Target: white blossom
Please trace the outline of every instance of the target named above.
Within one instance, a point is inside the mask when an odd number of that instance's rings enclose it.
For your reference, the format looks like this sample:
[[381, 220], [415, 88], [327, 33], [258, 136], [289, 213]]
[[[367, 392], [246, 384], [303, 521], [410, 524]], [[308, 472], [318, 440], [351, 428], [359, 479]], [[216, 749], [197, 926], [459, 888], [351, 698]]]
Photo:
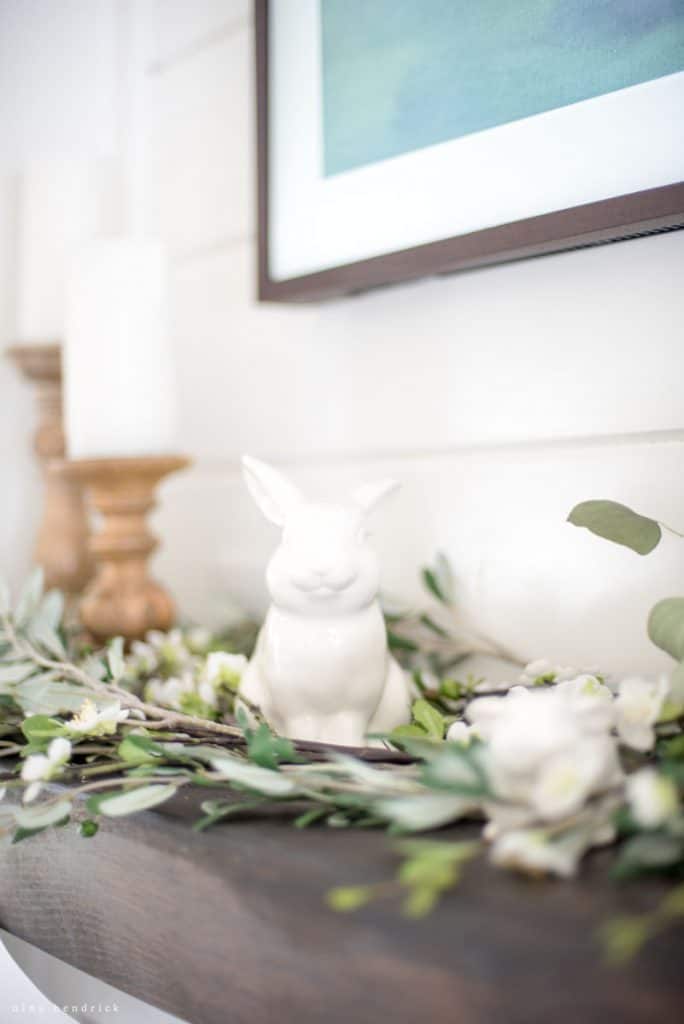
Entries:
[[567, 698], [572, 705], [573, 713], [581, 717], [584, 721], [587, 728], [602, 731], [610, 728], [614, 721], [614, 699], [610, 689], [594, 675], [588, 674], [582, 674], [570, 680], [561, 682], [555, 687], [555, 692]]
[[151, 644], [141, 641], [134, 641], [131, 646], [131, 651], [126, 663], [127, 669], [137, 676], [148, 675], [156, 671], [158, 667], [158, 661], [156, 649]]
[[37, 797], [42, 787], [43, 782], [48, 781], [60, 773], [64, 764], [68, 761], [71, 755], [72, 745], [65, 737], [57, 737], [50, 742], [46, 754], [32, 754], [24, 761], [21, 771], [21, 778], [29, 784], [24, 793], [23, 799], [26, 804]]
[[541, 690], [530, 690], [521, 686], [515, 687], [504, 697], [479, 698], [471, 703], [466, 714], [486, 744], [485, 758], [489, 776], [498, 800], [485, 807], [487, 815], [504, 828], [518, 827], [536, 821], [555, 821], [577, 811], [589, 797], [613, 786], [621, 777], [615, 742], [610, 733], [613, 718], [606, 714], [604, 695], [581, 694], [582, 683], [579, 687], [557, 687]]
[[540, 685], [546, 682], [559, 682], [572, 679], [578, 675], [578, 671], [574, 667], [554, 665], [547, 659], [538, 659], [527, 664], [519, 678], [519, 682], [524, 685]]
[[479, 735], [475, 727], [463, 721], [456, 721], [449, 726], [446, 735], [446, 740], [450, 742], [455, 742], [463, 746], [469, 746], [473, 739], [479, 738]]
[[186, 637], [187, 646], [193, 654], [204, 654], [212, 643], [213, 635], [206, 627], [196, 626], [188, 630]]
[[627, 778], [626, 789], [630, 812], [636, 823], [645, 829], [658, 828], [675, 817], [678, 811], [678, 799], [676, 787], [673, 781], [648, 766]]
[[621, 681], [614, 705], [617, 731], [620, 739], [625, 745], [642, 752], [652, 749], [655, 741], [654, 727], [659, 717], [669, 691], [669, 683], [665, 677], [652, 681], [637, 677], [630, 677]]
[[154, 678], [148, 682], [145, 688], [145, 698], [149, 702], [176, 710], [181, 710], [181, 700], [184, 695], [195, 693], [195, 684], [191, 674], [187, 673], [181, 677], [174, 677], [164, 680]]
[[217, 651], [209, 654], [205, 667], [205, 678], [213, 686], [224, 684], [231, 689], [236, 690], [247, 664], [247, 658], [241, 654], [234, 654], [222, 651]]
[[65, 724], [68, 731], [72, 736], [95, 736], [114, 735], [119, 724], [127, 719], [129, 714], [128, 710], [122, 710], [119, 700], [106, 705], [99, 711], [92, 700], [86, 699], [76, 715], [75, 715]]
[[562, 877], [570, 877], [575, 873], [577, 858], [573, 849], [567, 845], [550, 841], [545, 831], [541, 829], [516, 829], [504, 833], [492, 844], [491, 859], [495, 865], [534, 875], [550, 873]]
[[513, 829], [503, 832], [494, 838], [491, 851], [491, 860], [496, 865], [533, 875], [550, 874], [565, 878], [572, 877], [576, 872], [580, 859], [589, 848], [612, 842], [615, 837], [614, 829], [606, 816], [611, 811], [608, 805], [589, 816], [579, 825], [557, 835], [544, 828]]

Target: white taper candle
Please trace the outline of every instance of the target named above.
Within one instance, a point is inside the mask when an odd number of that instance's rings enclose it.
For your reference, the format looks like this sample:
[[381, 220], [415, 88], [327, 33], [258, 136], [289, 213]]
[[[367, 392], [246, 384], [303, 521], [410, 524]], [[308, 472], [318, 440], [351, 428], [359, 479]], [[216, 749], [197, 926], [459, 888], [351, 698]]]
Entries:
[[167, 321], [167, 267], [162, 247], [154, 241], [125, 238], [99, 241], [84, 248], [74, 268], [69, 291], [65, 359], [66, 437], [69, 458], [155, 455], [173, 452], [175, 445], [175, 390]]

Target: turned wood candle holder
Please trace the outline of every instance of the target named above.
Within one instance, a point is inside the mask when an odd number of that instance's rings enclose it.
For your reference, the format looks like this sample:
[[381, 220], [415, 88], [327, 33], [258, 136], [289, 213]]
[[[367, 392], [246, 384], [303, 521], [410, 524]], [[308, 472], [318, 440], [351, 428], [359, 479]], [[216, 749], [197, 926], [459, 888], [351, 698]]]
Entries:
[[94, 509], [101, 517], [101, 529], [90, 537], [90, 550], [96, 564], [96, 575], [82, 596], [79, 612], [82, 623], [95, 640], [103, 641], [118, 635], [129, 641], [142, 638], [149, 629], [168, 630], [175, 620], [175, 605], [167, 591], [148, 576], [148, 561], [158, 542], [148, 529], [147, 516], [155, 505], [155, 490], [165, 476], [188, 465], [190, 460], [180, 456], [150, 456], [146, 457], [82, 459], [64, 463], [65, 472], [84, 487]]
[[34, 561], [43, 568], [47, 587], [55, 587], [72, 596], [81, 592], [92, 575], [93, 566], [88, 549], [88, 523], [80, 485], [63, 471], [65, 445], [63, 425], [61, 347], [57, 344], [15, 346], [7, 350], [7, 354], [36, 389], [39, 420], [34, 439], [34, 450], [41, 464], [44, 482], [44, 496], [42, 513], [33, 553]]

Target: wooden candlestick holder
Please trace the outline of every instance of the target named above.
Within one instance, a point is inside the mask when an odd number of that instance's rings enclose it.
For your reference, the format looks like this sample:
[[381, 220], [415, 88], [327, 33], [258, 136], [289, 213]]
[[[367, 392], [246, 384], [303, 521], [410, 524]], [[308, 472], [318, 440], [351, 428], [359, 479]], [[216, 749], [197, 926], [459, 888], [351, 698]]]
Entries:
[[158, 543], [147, 527], [147, 515], [155, 507], [155, 490], [165, 476], [188, 465], [190, 460], [180, 456], [150, 456], [146, 457], [86, 459], [67, 462], [63, 465], [69, 477], [83, 485], [95, 510], [101, 517], [101, 530], [90, 537], [90, 550], [96, 564], [96, 575], [84, 593], [80, 605], [81, 622], [95, 640], [101, 642], [119, 634], [129, 641], [142, 638], [149, 629], [168, 630], [175, 620], [175, 606], [167, 591], [148, 576], [148, 560]]
[[6, 353], [34, 386], [36, 390], [39, 420], [34, 439], [34, 450], [43, 467], [44, 495], [42, 515], [33, 553], [35, 563], [43, 567], [47, 588], [55, 587], [72, 596], [80, 593], [92, 575], [93, 566], [88, 549], [88, 522], [80, 486], [63, 472], [65, 445], [63, 425], [61, 348], [58, 344], [13, 346]]

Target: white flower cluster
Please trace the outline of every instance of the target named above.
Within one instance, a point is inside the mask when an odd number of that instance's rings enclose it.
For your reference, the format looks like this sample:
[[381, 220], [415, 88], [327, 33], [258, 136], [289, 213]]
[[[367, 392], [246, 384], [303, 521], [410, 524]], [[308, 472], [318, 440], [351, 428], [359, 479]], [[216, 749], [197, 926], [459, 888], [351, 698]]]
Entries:
[[[653, 682], [639, 678], [624, 679], [614, 691], [594, 675], [584, 674], [558, 681], [561, 673], [543, 661], [529, 665], [525, 673], [527, 685], [514, 685], [504, 697], [478, 697], [465, 710], [468, 721], [452, 724], [446, 739], [467, 746], [476, 738], [484, 742], [484, 757], [494, 796], [483, 807], [488, 819], [484, 834], [492, 841], [492, 858], [495, 863], [534, 872], [549, 872], [563, 876], [572, 875], [585, 849], [614, 839], [613, 814], [622, 801], [625, 782], [618, 754], [620, 744], [641, 752], [649, 751], [655, 743], [655, 724], [672, 714], [673, 694], [666, 678]], [[654, 827], [673, 814], [677, 801], [673, 785], [650, 768], [627, 780], [627, 793], [634, 818], [645, 827]]]
[[175, 710], [209, 716], [218, 710], [220, 695], [226, 690], [235, 693], [247, 663], [246, 656], [220, 651], [216, 651], [209, 654], [201, 667], [194, 666], [178, 675], [165, 679], [153, 678], [146, 684], [145, 695], [147, 701]]
[[150, 631], [144, 641], [133, 643], [126, 665], [127, 674], [135, 680], [145, 680], [144, 695], [147, 701], [169, 709], [208, 718], [215, 717], [221, 712], [220, 703], [222, 695], [236, 692], [247, 660], [244, 656], [221, 651], [209, 651], [214, 638], [208, 629], [197, 627], [186, 631], [175, 629], [168, 632]]

